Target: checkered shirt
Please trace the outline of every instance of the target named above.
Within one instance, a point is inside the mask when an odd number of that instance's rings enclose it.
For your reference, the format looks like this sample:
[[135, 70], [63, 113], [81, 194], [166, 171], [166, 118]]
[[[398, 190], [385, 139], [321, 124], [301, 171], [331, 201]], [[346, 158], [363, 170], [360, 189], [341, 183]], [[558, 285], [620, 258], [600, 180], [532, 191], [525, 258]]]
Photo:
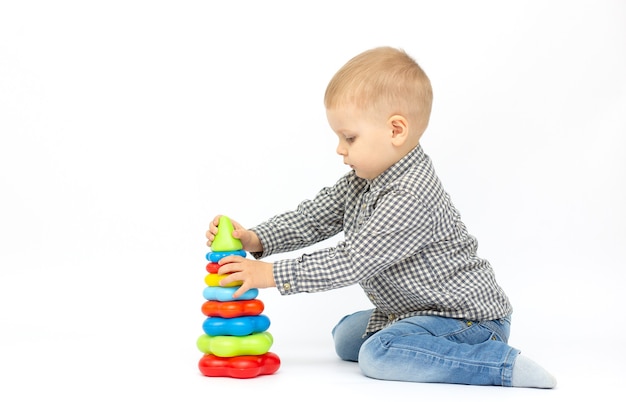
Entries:
[[283, 295], [323, 291], [359, 283], [375, 307], [366, 332], [375, 332], [398, 320], [416, 315], [434, 315], [479, 321], [500, 318], [511, 313], [512, 308], [507, 297], [496, 281], [493, 270], [488, 261], [476, 255], [477, 241], [467, 230], [435, 172], [430, 159], [419, 145], [397, 163], [373, 180], [360, 179], [352, 171], [339, 179], [334, 186], [322, 189], [313, 199], [301, 202], [295, 210], [278, 215], [251, 229], [257, 234], [263, 246], [263, 253], [253, 253], [254, 258], [263, 258], [273, 254], [297, 250], [329, 238], [343, 231], [343, 240], [334, 247], [321, 249], [294, 259], [284, 259], [273, 262], [274, 276], [278, 289]]

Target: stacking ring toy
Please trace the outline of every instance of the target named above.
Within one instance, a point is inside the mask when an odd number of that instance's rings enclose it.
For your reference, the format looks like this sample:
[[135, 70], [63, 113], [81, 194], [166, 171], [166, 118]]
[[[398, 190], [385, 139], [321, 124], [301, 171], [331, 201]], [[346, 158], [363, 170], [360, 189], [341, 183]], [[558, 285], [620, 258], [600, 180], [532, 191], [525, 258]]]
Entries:
[[[263, 302], [257, 299], [259, 292], [255, 287], [242, 292], [245, 280], [234, 280], [237, 276], [227, 279], [233, 272], [229, 269], [223, 269], [220, 274], [220, 261], [229, 256], [238, 256], [232, 260], [239, 261], [248, 257], [241, 241], [233, 236], [234, 225], [227, 216], [222, 215], [219, 219], [218, 229], [210, 245], [211, 251], [206, 254], [206, 275], [203, 280], [207, 286], [202, 293], [206, 300], [202, 306], [202, 313], [206, 316], [202, 326], [204, 333], [197, 338], [196, 346], [204, 354], [198, 363], [198, 367], [203, 375], [210, 377], [252, 378], [261, 375], [272, 374], [278, 370], [281, 363], [278, 355], [268, 352], [273, 343], [273, 336], [267, 331], [270, 326], [270, 319], [262, 313], [265, 307]], [[243, 293], [235, 299], [233, 295], [239, 291]], [[222, 285], [221, 281], [230, 283]]]

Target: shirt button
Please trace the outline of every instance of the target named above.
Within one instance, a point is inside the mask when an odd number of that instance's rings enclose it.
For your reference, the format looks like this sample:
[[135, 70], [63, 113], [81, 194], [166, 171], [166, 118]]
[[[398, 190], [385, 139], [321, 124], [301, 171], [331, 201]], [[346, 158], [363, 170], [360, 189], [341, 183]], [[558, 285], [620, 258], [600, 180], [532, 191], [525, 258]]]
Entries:
[[290, 290], [291, 288], [291, 284], [289, 283], [284, 283], [283, 285], [283, 289], [286, 291]]
[[368, 293], [368, 298], [373, 301], [375, 300], [375, 295], [370, 293], [369, 295]]
[[388, 317], [389, 320], [391, 321], [395, 320], [396, 316], [395, 314], [389, 314]]
[[362, 209], [365, 210], [366, 208], [366, 204], [364, 204], [366, 203], [362, 204]]

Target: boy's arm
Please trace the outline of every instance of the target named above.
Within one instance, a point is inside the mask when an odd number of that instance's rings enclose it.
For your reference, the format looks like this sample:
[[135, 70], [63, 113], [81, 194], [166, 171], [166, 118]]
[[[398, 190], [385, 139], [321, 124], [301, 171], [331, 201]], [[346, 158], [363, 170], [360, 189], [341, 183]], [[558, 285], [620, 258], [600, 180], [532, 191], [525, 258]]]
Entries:
[[363, 227], [337, 246], [314, 251], [298, 258], [273, 261], [273, 278], [281, 294], [288, 294], [323, 291], [351, 285], [370, 277], [415, 253], [432, 238], [432, 221], [430, 213], [415, 196], [402, 192], [396, 192], [380, 199], [376, 210]]
[[348, 173], [333, 186], [322, 189], [312, 200], [305, 200], [298, 205], [297, 209], [278, 215], [259, 225], [249, 230], [254, 232], [259, 240], [262, 250], [251, 254], [258, 259], [266, 257], [272, 254], [292, 251], [306, 247], [331, 237], [340, 232], [343, 228], [346, 195], [351, 186], [356, 185]]

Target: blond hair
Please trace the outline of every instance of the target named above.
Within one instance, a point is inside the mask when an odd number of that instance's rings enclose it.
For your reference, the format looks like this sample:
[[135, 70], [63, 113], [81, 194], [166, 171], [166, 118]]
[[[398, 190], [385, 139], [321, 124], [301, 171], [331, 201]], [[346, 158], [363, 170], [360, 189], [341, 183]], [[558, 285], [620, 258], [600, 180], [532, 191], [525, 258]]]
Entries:
[[368, 110], [377, 109], [382, 109], [390, 114], [400, 114], [406, 117], [411, 123], [416, 125], [420, 136], [426, 128], [430, 117], [433, 96], [430, 80], [416, 61], [403, 50], [390, 47], [378, 47], [364, 52], [354, 57], [338, 70], [328, 84], [324, 98], [324, 104], [327, 110], [348, 105]]

